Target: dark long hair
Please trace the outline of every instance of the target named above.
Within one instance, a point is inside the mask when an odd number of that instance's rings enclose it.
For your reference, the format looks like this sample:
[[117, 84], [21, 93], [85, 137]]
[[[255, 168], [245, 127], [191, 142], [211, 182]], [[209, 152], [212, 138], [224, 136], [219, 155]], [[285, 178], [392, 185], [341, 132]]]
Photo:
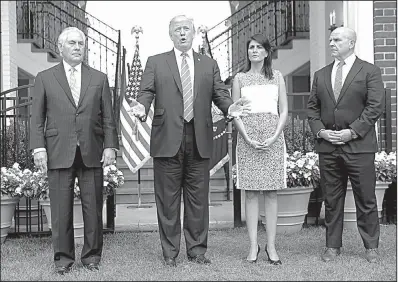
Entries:
[[259, 43], [259, 44], [263, 46], [267, 53], [267, 57], [264, 60], [263, 66], [262, 67], [261, 72], [266, 78], [271, 79], [273, 78], [272, 65], [272, 48], [268, 39], [268, 38], [263, 35], [259, 33], [250, 37], [246, 44], [246, 67], [244, 71], [245, 72], [249, 71], [251, 68], [251, 62], [249, 59], [248, 53], [249, 45], [251, 41], [255, 41]]

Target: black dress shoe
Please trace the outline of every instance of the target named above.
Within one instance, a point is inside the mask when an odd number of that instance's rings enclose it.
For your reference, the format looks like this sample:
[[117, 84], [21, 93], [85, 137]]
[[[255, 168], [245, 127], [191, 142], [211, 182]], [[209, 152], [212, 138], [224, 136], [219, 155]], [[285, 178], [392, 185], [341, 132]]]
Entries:
[[321, 259], [323, 260], [321, 261], [327, 262], [332, 261], [341, 253], [340, 248], [327, 248], [324, 253], [323, 252]]
[[89, 270], [94, 271], [100, 270], [99, 269], [99, 263], [91, 263], [87, 264], [84, 264], [84, 267]]
[[170, 257], [166, 257], [165, 259], [164, 257], [165, 264], [166, 266], [175, 267], [176, 267], [176, 263], [175, 258]]
[[273, 260], [271, 259], [267, 250], [267, 244], [265, 247], [265, 251], [268, 257], [268, 262], [272, 265], [281, 265], [282, 263], [280, 259], [276, 260]]
[[66, 273], [70, 272], [71, 268], [70, 266], [56, 266], [55, 270], [57, 274], [64, 275]]
[[192, 262], [194, 262], [200, 264], [211, 264], [211, 260], [208, 259], [202, 254], [195, 256], [189, 256], [188, 254], [188, 260]]
[[258, 244], [258, 249], [256, 259], [252, 260], [248, 260], [246, 259], [247, 262], [252, 263], [256, 263], [257, 261], [260, 250], [260, 246]]
[[379, 257], [379, 253], [377, 248], [373, 248], [375, 249], [366, 249], [365, 255], [368, 262], [371, 263], [376, 263], [378, 261]]

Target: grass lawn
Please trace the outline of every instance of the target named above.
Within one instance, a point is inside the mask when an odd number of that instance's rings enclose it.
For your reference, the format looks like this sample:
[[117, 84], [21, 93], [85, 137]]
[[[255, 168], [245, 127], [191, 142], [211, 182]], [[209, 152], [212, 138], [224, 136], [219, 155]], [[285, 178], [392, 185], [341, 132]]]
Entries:
[[182, 237], [180, 254], [177, 259], [177, 268], [164, 267], [162, 257], [159, 236], [158, 232], [149, 232], [135, 233], [127, 232], [105, 235], [103, 256], [100, 271], [92, 272], [82, 268], [80, 260], [81, 245], [77, 245], [76, 252], [77, 260], [70, 273], [63, 276], [55, 274], [52, 258], [51, 238], [29, 238], [7, 239], [1, 247], [1, 280], [40, 281], [46, 280], [81, 281], [171, 280], [206, 280], [210, 281], [231, 280], [239, 281], [246, 280], [268, 281], [285, 280], [295, 281], [299, 280], [342, 281], [346, 280], [391, 281], [397, 281], [396, 240], [396, 225], [381, 226], [380, 247], [381, 259], [379, 263], [369, 264], [364, 257], [364, 249], [361, 239], [357, 230], [344, 230], [342, 254], [337, 260], [331, 263], [325, 263], [320, 260], [320, 255], [324, 248], [325, 242], [325, 229], [321, 227], [312, 227], [303, 229], [299, 233], [291, 235], [278, 235], [277, 240], [277, 247], [283, 264], [279, 267], [267, 264], [264, 248], [266, 234], [264, 230], [259, 230], [259, 241], [261, 248], [258, 263], [250, 264], [244, 261], [246, 257], [249, 245], [247, 232], [245, 227], [233, 229], [210, 231], [207, 256], [212, 260], [212, 264], [208, 266], [195, 264], [188, 261], [186, 256], [184, 236]]

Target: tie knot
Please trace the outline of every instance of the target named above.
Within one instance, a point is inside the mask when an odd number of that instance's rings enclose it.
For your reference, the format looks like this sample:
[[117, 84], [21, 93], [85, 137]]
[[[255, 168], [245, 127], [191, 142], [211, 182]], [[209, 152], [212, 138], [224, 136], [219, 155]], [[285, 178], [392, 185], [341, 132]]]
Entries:
[[71, 67], [69, 71], [73, 74], [76, 72], [76, 68], [72, 67]]
[[189, 56], [188, 55], [186, 52], [182, 52], [181, 55], [184, 59], [185, 58]]
[[343, 60], [338, 63], [338, 67], [341, 67], [345, 65], [345, 61]]

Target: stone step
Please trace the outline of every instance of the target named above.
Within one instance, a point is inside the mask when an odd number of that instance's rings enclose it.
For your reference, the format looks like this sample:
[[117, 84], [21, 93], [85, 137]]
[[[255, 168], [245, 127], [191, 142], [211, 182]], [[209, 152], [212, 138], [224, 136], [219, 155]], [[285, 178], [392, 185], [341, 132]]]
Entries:
[[[140, 169], [140, 183], [138, 183], [138, 172], [132, 173], [122, 158], [121, 150], [118, 150], [117, 154], [116, 165], [124, 174], [125, 181], [124, 185], [116, 190], [116, 204], [138, 204], [138, 189], [140, 186], [141, 203], [155, 203], [154, 187], [153, 158], [149, 159]], [[210, 201], [226, 201], [232, 198], [232, 192], [227, 192], [227, 181], [226, 181], [223, 167], [210, 177]], [[121, 141], [119, 146], [122, 146]]]
[[[138, 204], [138, 189], [133, 190], [126, 188], [119, 188], [116, 194], [116, 204]], [[232, 190], [228, 193], [226, 187], [217, 187], [213, 186], [209, 188], [211, 189], [210, 198], [210, 202], [215, 202], [231, 200], [232, 198]], [[149, 189], [150, 188], [142, 188], [140, 193], [141, 197], [141, 203], [146, 204], [155, 203], [155, 199], [154, 192], [153, 188]], [[228, 194], [230, 195], [228, 199]]]

